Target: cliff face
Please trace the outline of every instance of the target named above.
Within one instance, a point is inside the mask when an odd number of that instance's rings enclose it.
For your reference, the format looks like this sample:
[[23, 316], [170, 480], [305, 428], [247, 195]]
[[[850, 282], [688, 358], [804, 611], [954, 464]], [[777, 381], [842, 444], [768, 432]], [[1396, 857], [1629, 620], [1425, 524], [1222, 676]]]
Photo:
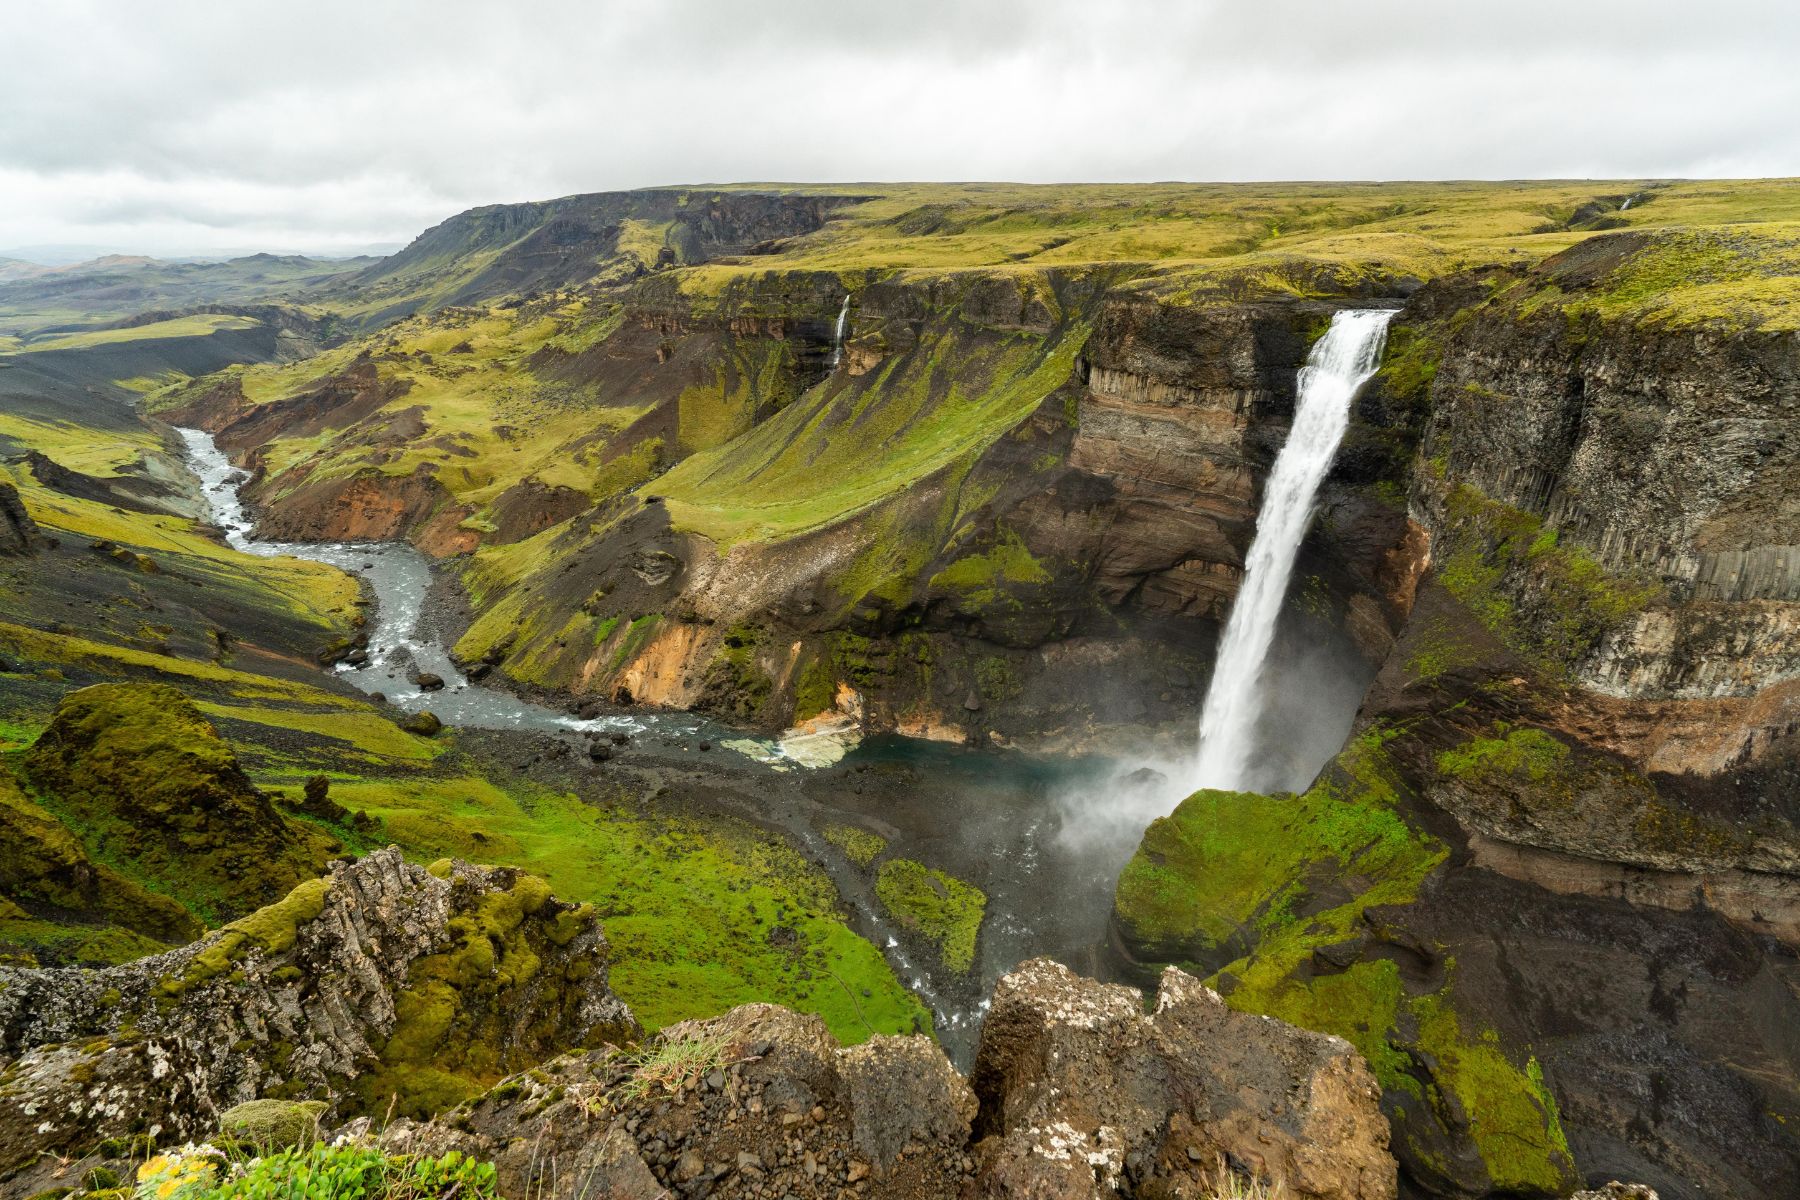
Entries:
[[[1792, 333], [1631, 322], [1532, 301], [1548, 289], [1580, 297], [1583, 288], [1602, 288], [1641, 249], [1637, 238], [1622, 236], [1585, 243], [1518, 280], [1506, 280], [1443, 339], [1431, 394], [1432, 416], [1413, 496], [1447, 585], [1485, 611], [1506, 639], [1556, 663], [1580, 691], [1653, 709], [1672, 736], [1619, 747], [1653, 769], [1711, 774], [1762, 755], [1800, 725], [1792, 684], [1800, 675], [1800, 512], [1792, 482], [1800, 461], [1800, 362]], [[1703, 743], [1678, 732], [1690, 713], [1709, 729]]]
[[1472, 1195], [1566, 1187], [1571, 1167], [1645, 1179], [1667, 1195], [1781, 1196], [1800, 1185], [1800, 1149], [1783, 1122], [1800, 1109], [1800, 1074], [1787, 1044], [1800, 933], [1800, 782], [1792, 573], [1797, 348], [1790, 333], [1624, 316], [1593, 300], [1641, 244], [1584, 246], [1531, 272], [1458, 277], [1427, 286], [1397, 320], [1386, 368], [1361, 403], [1428, 413], [1410, 485], [1410, 510], [1429, 543], [1429, 571], [1358, 717], [1358, 735], [1304, 796], [1264, 798], [1202, 792], [1151, 829], [1120, 883], [1114, 922], [1127, 961], [1200, 963], [1234, 1004], [1331, 1029], [1357, 1042], [1377, 1069], [1403, 1167], [1433, 1194]]

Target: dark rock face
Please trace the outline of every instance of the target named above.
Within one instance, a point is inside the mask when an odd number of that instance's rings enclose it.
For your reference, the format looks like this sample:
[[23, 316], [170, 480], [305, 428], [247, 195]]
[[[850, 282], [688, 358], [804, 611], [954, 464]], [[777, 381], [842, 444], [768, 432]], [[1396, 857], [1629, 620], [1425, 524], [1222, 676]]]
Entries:
[[149, 1132], [166, 1141], [203, 1136], [231, 1106], [268, 1095], [330, 1100], [335, 1112], [453, 1102], [505, 1074], [566, 1049], [636, 1036], [631, 1012], [607, 990], [607, 944], [591, 910], [557, 903], [541, 880], [512, 871], [446, 863], [428, 872], [389, 848], [299, 887], [289, 897], [182, 949], [106, 970], [0, 970], [0, 1175], [16, 1171], [46, 1152], [78, 1156], [105, 1138]]
[[15, 555], [29, 553], [43, 544], [43, 535], [27, 510], [15, 487], [10, 483], [0, 482], [0, 554]]
[[851, 1194], [926, 1200], [955, 1196], [1061, 1198], [1195, 1196], [1221, 1169], [1284, 1179], [1294, 1197], [1392, 1198], [1395, 1172], [1369, 1071], [1346, 1043], [1226, 1009], [1218, 997], [1176, 970], [1164, 976], [1154, 1015], [1146, 1016], [1138, 993], [1079, 978], [1047, 960], [1036, 960], [1000, 981], [971, 1089], [928, 1038], [877, 1037], [851, 1049], [837, 1046], [817, 1019], [763, 1004], [665, 1029], [649, 1053], [627, 1056], [609, 1052], [562, 1059], [505, 1082], [447, 1120], [400, 1124], [381, 1135], [390, 1149], [439, 1153], [452, 1149], [495, 1159], [503, 1192], [573, 1199], [585, 1195], [827, 1198]]

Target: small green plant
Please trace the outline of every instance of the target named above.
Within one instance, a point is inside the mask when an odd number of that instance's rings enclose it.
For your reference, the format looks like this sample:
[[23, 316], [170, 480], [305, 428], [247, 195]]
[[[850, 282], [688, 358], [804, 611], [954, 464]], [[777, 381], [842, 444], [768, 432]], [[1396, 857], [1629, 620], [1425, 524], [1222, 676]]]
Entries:
[[211, 1145], [188, 1146], [151, 1158], [138, 1169], [134, 1200], [450, 1200], [499, 1200], [494, 1165], [451, 1151], [440, 1157], [391, 1156], [368, 1144], [350, 1143], [341, 1145], [319, 1145], [233, 1162]]

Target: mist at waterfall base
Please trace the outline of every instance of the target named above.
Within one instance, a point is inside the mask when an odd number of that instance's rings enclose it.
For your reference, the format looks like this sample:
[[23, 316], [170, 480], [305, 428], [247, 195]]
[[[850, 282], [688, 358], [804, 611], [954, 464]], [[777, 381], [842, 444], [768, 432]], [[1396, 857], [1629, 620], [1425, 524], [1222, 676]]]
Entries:
[[1152, 751], [1117, 756], [1132, 765], [1116, 774], [1099, 804], [1091, 791], [1058, 795], [1063, 817], [1058, 840], [1122, 867], [1150, 821], [1168, 814], [1184, 797], [1204, 787], [1275, 794], [1303, 790], [1343, 744], [1374, 670], [1341, 630], [1296, 611], [1287, 595], [1319, 489], [1336, 455], [1355, 395], [1378, 368], [1391, 310], [1347, 310], [1337, 313], [1298, 374], [1296, 416], [1268, 477], [1242, 582], [1220, 642], [1200, 722], [1199, 743], [1191, 755]]

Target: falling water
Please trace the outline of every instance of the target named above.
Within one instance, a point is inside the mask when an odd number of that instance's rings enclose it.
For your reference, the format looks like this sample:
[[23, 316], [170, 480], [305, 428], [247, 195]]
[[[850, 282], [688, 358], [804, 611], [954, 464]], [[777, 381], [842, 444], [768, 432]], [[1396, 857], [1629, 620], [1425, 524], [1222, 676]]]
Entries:
[[1631, 206], [1635, 197], [1633, 196], [1626, 196], [1620, 206], [1619, 212], [1627, 211]]
[[837, 369], [842, 357], [842, 347], [845, 334], [850, 303], [850, 297], [847, 292], [836, 321], [834, 336], [834, 349], [831, 365], [833, 370]]
[[1349, 310], [1337, 312], [1324, 336], [1314, 345], [1299, 375], [1297, 409], [1292, 428], [1269, 477], [1241, 587], [1234, 603], [1216, 661], [1201, 720], [1199, 749], [1193, 783], [1197, 787], [1247, 789], [1254, 731], [1265, 700], [1259, 682], [1300, 544], [1308, 526], [1313, 501], [1344, 433], [1353, 396], [1377, 368], [1392, 310]]

